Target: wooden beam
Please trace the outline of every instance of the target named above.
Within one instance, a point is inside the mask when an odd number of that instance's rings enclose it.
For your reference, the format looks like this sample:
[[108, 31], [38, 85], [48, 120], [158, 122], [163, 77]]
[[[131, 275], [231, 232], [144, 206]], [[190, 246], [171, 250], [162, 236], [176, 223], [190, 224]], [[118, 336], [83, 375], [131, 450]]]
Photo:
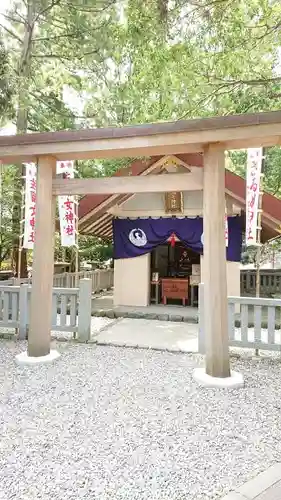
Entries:
[[228, 312], [227, 295], [226, 254], [224, 217], [225, 213], [225, 178], [224, 165], [225, 157], [223, 149], [211, 145], [206, 148], [204, 156], [204, 182], [203, 201], [204, 223], [204, 248], [203, 267], [205, 322], [206, 368], [206, 373], [211, 376], [224, 378], [230, 376], [230, 370], [228, 340], [228, 323], [227, 316]]
[[203, 186], [200, 180], [203, 176], [202, 171], [198, 169], [198, 174], [195, 176], [187, 173], [179, 174], [161, 175], [116, 177], [87, 179], [53, 179], [53, 195], [75, 195], [98, 194], [118, 194], [156, 192], [163, 192], [180, 191], [184, 188], [186, 190], [201, 190]]
[[206, 144], [220, 142], [226, 150], [244, 149], [250, 147], [267, 147], [281, 145], [281, 124], [275, 125], [258, 125], [250, 127], [194, 132], [188, 132], [180, 134], [167, 134], [136, 138], [121, 138], [115, 139], [69, 142], [15, 146], [0, 146], [0, 160], [4, 164], [9, 164], [21, 162], [37, 162], [39, 156], [50, 154], [55, 156], [57, 160], [78, 160], [142, 156], [171, 155], [193, 153], [202, 153]]
[[266, 147], [281, 146], [281, 135], [273, 136], [273, 135], [269, 137], [262, 137], [248, 138], [243, 140], [241, 139], [225, 141], [224, 146], [225, 150], [247, 149], [249, 148]]
[[52, 195], [52, 177], [56, 170], [56, 160], [52, 157], [44, 157], [39, 159], [37, 174], [36, 218], [35, 235], [35, 241], [33, 254], [31, 304], [30, 330], [28, 336], [28, 355], [32, 357], [36, 357], [48, 355], [50, 351], [50, 341], [52, 302], [53, 273], [54, 261], [54, 231], [55, 209], [55, 199]]
[[88, 129], [73, 131], [62, 131], [50, 133], [29, 134], [6, 137], [0, 137], [0, 159], [4, 163], [30, 161], [44, 155], [53, 155], [59, 160], [91, 158], [104, 158], [159, 155], [195, 152], [201, 152], [208, 143], [224, 143], [224, 149], [242, 148], [252, 146], [268, 146], [280, 144], [281, 130], [281, 111], [261, 113], [186, 120], [169, 123], [158, 123], [120, 128], [98, 129]]
[[71, 160], [84, 160], [89, 159], [134, 157], [137, 156], [155, 156], [194, 153], [203, 152], [203, 145], [198, 143], [194, 144], [185, 143], [182, 137], [168, 137], [165, 144], [164, 136], [153, 136], [154, 140], [142, 138], [134, 138], [103, 140], [83, 141], [72, 143], [68, 142], [56, 144], [38, 145], [33, 146], [26, 145], [18, 147], [17, 146], [9, 147], [0, 147], [0, 160], [4, 164], [10, 164], [20, 162], [38, 162], [38, 157], [50, 154], [55, 156], [58, 161]]

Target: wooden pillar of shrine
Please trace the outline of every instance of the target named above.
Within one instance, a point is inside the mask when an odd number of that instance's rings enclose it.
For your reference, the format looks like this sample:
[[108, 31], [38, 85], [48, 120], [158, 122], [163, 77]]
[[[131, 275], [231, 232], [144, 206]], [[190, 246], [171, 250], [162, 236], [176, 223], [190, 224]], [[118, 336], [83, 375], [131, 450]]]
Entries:
[[56, 159], [49, 156], [39, 157], [37, 173], [36, 219], [35, 226], [35, 241], [33, 255], [31, 305], [30, 326], [28, 338], [28, 357], [40, 357], [47, 356], [50, 352], [52, 301], [53, 276], [54, 260], [55, 199], [52, 195], [52, 180], [56, 170]]
[[230, 376], [227, 310], [227, 285], [226, 262], [225, 227], [225, 153], [222, 146], [209, 144], [204, 151], [203, 215], [204, 233], [204, 304], [205, 312], [204, 316], [206, 367], [206, 374], [215, 377], [225, 378]]

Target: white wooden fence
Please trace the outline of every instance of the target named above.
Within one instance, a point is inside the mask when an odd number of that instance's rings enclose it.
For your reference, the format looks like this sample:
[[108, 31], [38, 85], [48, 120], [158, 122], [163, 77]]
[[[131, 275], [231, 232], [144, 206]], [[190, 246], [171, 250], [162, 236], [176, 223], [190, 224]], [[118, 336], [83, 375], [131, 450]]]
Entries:
[[81, 271], [77, 273], [69, 273], [55, 274], [53, 283], [54, 287], [68, 288], [72, 288], [79, 285], [80, 279], [90, 279], [92, 284], [92, 294], [101, 292], [99, 291], [107, 290], [113, 287], [113, 283], [114, 269], [100, 269], [102, 270], [86, 271]]
[[[228, 297], [228, 325], [229, 345], [236, 347], [281, 351], [281, 299], [272, 299], [245, 297]], [[204, 287], [202, 283], [199, 288], [199, 337], [198, 341], [199, 347], [199, 352], [205, 353], [205, 345], [204, 324], [207, 319], [204, 310]], [[237, 307], [241, 311], [237, 313]]]
[[[53, 286], [56, 288], [74, 288], [79, 286], [80, 280], [85, 279], [90, 279], [91, 281], [92, 293], [95, 294], [100, 292], [104, 290], [108, 290], [113, 287], [114, 273], [113, 269], [103, 269], [101, 270], [87, 271], [83, 271], [76, 273], [68, 273], [54, 274], [53, 281]], [[17, 278], [10, 278], [12, 279], [1, 282], [0, 280], [0, 286], [18, 285], [19, 281]], [[30, 279], [21, 279], [20, 282], [22, 284], [31, 284], [33, 279], [29, 278]]]
[[[76, 332], [80, 341], [89, 341], [91, 333], [91, 301], [92, 297], [91, 290], [91, 280], [87, 279], [80, 279], [79, 288], [53, 288], [52, 319], [51, 329], [57, 331], [62, 331], [73, 332], [76, 337]], [[31, 286], [27, 284], [23, 284], [19, 286], [0, 286], [0, 328], [14, 329], [18, 331], [20, 339], [26, 339], [30, 320], [30, 308]]]

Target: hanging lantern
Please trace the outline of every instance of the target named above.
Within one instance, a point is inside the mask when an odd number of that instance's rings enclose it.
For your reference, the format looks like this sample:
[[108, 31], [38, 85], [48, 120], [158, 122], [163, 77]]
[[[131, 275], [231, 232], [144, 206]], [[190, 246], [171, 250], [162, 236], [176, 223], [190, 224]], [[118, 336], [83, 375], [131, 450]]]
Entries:
[[175, 233], [172, 233], [170, 239], [170, 241], [171, 247], [175, 247], [176, 241], [176, 237]]

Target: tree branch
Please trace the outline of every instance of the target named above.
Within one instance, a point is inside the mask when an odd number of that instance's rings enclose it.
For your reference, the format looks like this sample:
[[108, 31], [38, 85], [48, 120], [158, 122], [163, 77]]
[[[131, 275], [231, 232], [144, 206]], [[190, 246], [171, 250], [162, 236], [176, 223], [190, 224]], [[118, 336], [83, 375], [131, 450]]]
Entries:
[[51, 10], [56, 6], [60, 4], [62, 0], [53, 0], [49, 6], [45, 8], [40, 12], [39, 12], [35, 18], [34, 24], [37, 22], [40, 17], [44, 15]]
[[275, 31], [281, 26], [281, 21], [275, 25], [270, 27], [268, 25], [262, 26], [267, 28], [264, 34], [259, 37], [257, 37], [257, 40], [261, 41], [262, 40]]
[[69, 108], [69, 113], [59, 110], [51, 104], [45, 101], [44, 97], [48, 97], [41, 94], [41, 96], [35, 93], [31, 92], [30, 91], [30, 95], [39, 101], [53, 112], [61, 116], [68, 118], [81, 119], [85, 119], [94, 118], [97, 116], [95, 115], [77, 115], [72, 111]]
[[117, 0], [111, 0], [107, 5], [99, 9], [93, 8], [88, 8], [75, 5], [69, 2], [68, 5], [74, 9], [75, 10], [80, 12], [99, 13], [103, 12], [104, 11], [110, 7], [117, 3]]
[[17, 40], [18, 40], [18, 41], [21, 45], [23, 42], [19, 36], [14, 32], [5, 26], [4, 27], [1, 23], [0, 26], [0, 27], [6, 31], [11, 36]]
[[33, 57], [31, 58], [35, 59], [39, 59], [46, 58], [51, 59], [68, 60], [70, 61], [73, 60], [73, 57], [69, 57], [57, 54], [35, 54], [31, 56]]
[[34, 38], [32, 41], [32, 42], [37, 43], [35, 42], [48, 41], [56, 40], [62, 38], [66, 38], [73, 37], [79, 35], [79, 31], [75, 31], [77, 32], [68, 33], [51, 37]]
[[219, 91], [225, 88], [225, 85], [221, 83], [220, 87], [216, 87], [210, 94], [206, 95], [201, 99], [199, 101], [195, 107], [196, 108], [194, 108], [187, 112], [179, 118], [178, 119], [177, 121], [181, 120], [185, 118], [192, 113], [193, 116], [201, 106], [210, 102], [212, 99], [213, 98], [221, 94], [218, 94]]
[[72, 61], [75, 59], [80, 61], [81, 60], [86, 56], [89, 55], [98, 54], [100, 50], [96, 49], [95, 50], [87, 52], [85, 52], [81, 55], [78, 57], [68, 57], [63, 55], [55, 54], [38, 54], [31, 56], [36, 59], [49, 58], [58, 59], [62, 61], [65, 60]]
[[86, 30], [82, 32], [78, 30], [71, 33], [66, 33], [59, 35], [58, 35], [51, 37], [34, 38], [32, 41], [36, 43], [36, 42], [45, 41], [49, 41], [56, 40], [62, 38], [68, 38], [73, 37], [78, 38], [87, 33], [91, 34], [95, 31], [97, 31], [105, 28], [110, 24], [111, 20], [109, 19], [101, 24], [101, 25], [95, 27], [90, 30]]
[[22, 24], [24, 25], [25, 23], [26, 22], [20, 19], [16, 19], [13, 17], [4, 13], [2, 13], [2, 16], [9, 21], [16, 23]]
[[[260, 86], [267, 85], [270, 83], [277, 83], [281, 82], [281, 75], [280, 77], [268, 78], [253, 79], [247, 80], [229, 80], [229, 81], [214, 77], [221, 82], [223, 82], [224, 86], [234, 86], [238, 84], [242, 85], [253, 86]], [[221, 85], [221, 83], [214, 83], [210, 85], [214, 86]]]

